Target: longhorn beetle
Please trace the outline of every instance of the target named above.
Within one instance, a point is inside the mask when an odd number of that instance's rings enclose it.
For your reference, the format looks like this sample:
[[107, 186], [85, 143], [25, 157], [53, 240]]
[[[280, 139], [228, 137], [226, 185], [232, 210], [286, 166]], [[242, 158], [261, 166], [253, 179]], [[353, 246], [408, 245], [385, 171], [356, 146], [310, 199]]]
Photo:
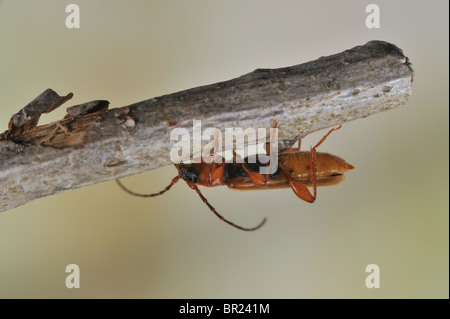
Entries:
[[[317, 186], [323, 186], [336, 185], [344, 179], [343, 173], [355, 167], [341, 158], [328, 153], [316, 152], [317, 149], [333, 131], [340, 129], [342, 125], [332, 129], [309, 151], [300, 151], [301, 140], [298, 141], [298, 147], [288, 149], [278, 154], [278, 169], [274, 174], [263, 175], [259, 173], [260, 167], [267, 165], [248, 157], [244, 159], [244, 163], [225, 163], [224, 158], [222, 163], [207, 163], [202, 160], [200, 163], [182, 164], [174, 164], [178, 171], [178, 175], [174, 177], [169, 185], [160, 192], [152, 194], [139, 194], [128, 189], [117, 179], [118, 184], [123, 190], [132, 195], [142, 197], [153, 197], [162, 195], [182, 178], [191, 189], [195, 190], [201, 199], [218, 218], [230, 225], [244, 231], [251, 231], [259, 229], [266, 221], [265, 217], [257, 227], [247, 228], [237, 225], [221, 216], [202, 194], [197, 185], [212, 187], [224, 185], [235, 190], [257, 190], [283, 188], [291, 188], [298, 197], [306, 202], [313, 203], [317, 197]], [[307, 186], [312, 186], [313, 194], [308, 190]], [[277, 121], [273, 127], [277, 127]], [[268, 152], [270, 153], [270, 142]]]

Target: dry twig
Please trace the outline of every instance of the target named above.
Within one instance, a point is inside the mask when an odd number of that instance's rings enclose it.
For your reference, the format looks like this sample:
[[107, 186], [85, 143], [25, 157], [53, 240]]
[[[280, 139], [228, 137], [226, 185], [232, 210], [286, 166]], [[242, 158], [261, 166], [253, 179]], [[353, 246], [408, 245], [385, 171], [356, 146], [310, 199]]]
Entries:
[[278, 69], [259, 69], [235, 79], [146, 100], [132, 105], [107, 111], [108, 101], [94, 101], [70, 108], [65, 118], [55, 123], [36, 127], [40, 114], [51, 111], [72, 96], [60, 97], [50, 89], [12, 117], [8, 130], [0, 136], [0, 212], [18, 206], [34, 199], [96, 183], [138, 173], [171, 164], [169, 156], [171, 146], [170, 131], [176, 127], [184, 127], [192, 131], [192, 119], [202, 120], [202, 127], [215, 127], [223, 130], [227, 127], [271, 128], [274, 119], [278, 121], [279, 139], [289, 143], [312, 132], [393, 108], [406, 103], [411, 91], [413, 72], [410, 64], [400, 49], [393, 45], [382, 41], [372, 41], [364, 45], [337, 54], [299, 65]]

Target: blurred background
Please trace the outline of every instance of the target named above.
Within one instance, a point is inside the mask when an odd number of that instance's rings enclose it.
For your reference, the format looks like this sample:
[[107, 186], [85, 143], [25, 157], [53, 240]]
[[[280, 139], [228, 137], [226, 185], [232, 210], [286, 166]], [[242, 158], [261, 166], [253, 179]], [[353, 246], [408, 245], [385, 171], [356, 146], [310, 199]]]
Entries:
[[[319, 189], [318, 200], [312, 205], [299, 200], [289, 189], [254, 192], [235, 192], [224, 187], [204, 189], [204, 194], [220, 213], [239, 225], [254, 226], [267, 216], [268, 223], [257, 232], [241, 232], [219, 221], [185, 183], [179, 183], [169, 192], [157, 198], [147, 199], [133, 197], [120, 190], [114, 182], [107, 182], [41, 199], [0, 214], [0, 298], [7, 298], [412, 298], [449, 298], [449, 134], [449, 41], [449, 1], [377, 1], [381, 17], [379, 30], [365, 27], [367, 1], [209, 1], [205, 0], [177, 1], [34, 1], [0, 0], [0, 131], [4, 131], [11, 116], [48, 87], [62, 95], [74, 91], [74, 98], [60, 109], [42, 117], [42, 124], [60, 119], [68, 106], [96, 99], [108, 99], [113, 108], [194, 87], [234, 78], [258, 68], [276, 68], [299, 64], [348, 49], [375, 39], [391, 42], [402, 48], [411, 61], [416, 74], [411, 98], [406, 106], [346, 124], [319, 148], [342, 157], [357, 167], [341, 185]], [[169, 166], [122, 180], [133, 190], [152, 193], [163, 189], [176, 174], [176, 169]], [[74, 262], [81, 270], [81, 289], [67, 289], [65, 267]], [[365, 267], [373, 263], [381, 268], [381, 289], [367, 289]], [[65, 7], [74, 2], [80, 7], [80, 29], [67, 29]], [[301, 144], [306, 148], [318, 141], [325, 132], [318, 132], [307, 137]]]

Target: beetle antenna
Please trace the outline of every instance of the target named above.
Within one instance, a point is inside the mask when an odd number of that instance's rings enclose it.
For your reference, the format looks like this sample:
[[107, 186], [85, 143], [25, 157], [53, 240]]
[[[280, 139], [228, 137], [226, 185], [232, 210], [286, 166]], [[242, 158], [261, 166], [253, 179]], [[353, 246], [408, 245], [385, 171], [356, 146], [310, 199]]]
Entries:
[[122, 184], [119, 180], [120, 179], [116, 179], [117, 184], [126, 192], [134, 196], [143, 197], [153, 197], [158, 196], [163, 194], [167, 191], [175, 184], [179, 181], [180, 177], [179, 176], [175, 176], [177, 177], [174, 177], [169, 185], [164, 189], [157, 193], [151, 194], [144, 194], [136, 193], [130, 190]]
[[207, 200], [202, 194], [197, 185], [191, 182], [187, 181], [186, 182], [191, 189], [195, 190], [204, 203], [208, 206], [213, 213], [220, 219], [226, 223], [238, 229], [245, 231], [253, 231], [258, 229], [262, 227], [265, 223], [267, 219], [268, 218], [264, 218], [260, 224], [255, 227], [251, 228], [247, 228], [237, 225], [230, 221], [226, 219], [215, 210], [215, 209]]

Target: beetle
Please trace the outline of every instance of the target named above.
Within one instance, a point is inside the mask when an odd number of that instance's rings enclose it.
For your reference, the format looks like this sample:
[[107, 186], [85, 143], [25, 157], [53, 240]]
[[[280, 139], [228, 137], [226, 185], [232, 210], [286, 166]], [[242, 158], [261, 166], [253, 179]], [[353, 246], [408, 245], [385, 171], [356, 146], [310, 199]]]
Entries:
[[[238, 190], [257, 190], [283, 188], [291, 188], [298, 197], [306, 202], [313, 203], [317, 197], [317, 187], [335, 185], [341, 182], [344, 178], [343, 174], [354, 167], [343, 159], [329, 153], [317, 152], [316, 150], [333, 131], [340, 129], [342, 125], [336, 128], [332, 128], [310, 151], [300, 151], [301, 140], [298, 141], [298, 147], [288, 149], [278, 154], [278, 168], [275, 173], [263, 175], [258, 172], [260, 168], [267, 165], [260, 162], [255, 158], [249, 157], [245, 158], [243, 163], [225, 163], [224, 158], [222, 163], [207, 163], [202, 160], [200, 163], [174, 164], [178, 171], [178, 175], [174, 177], [169, 185], [158, 193], [150, 194], [135, 193], [124, 186], [120, 181], [116, 180], [118, 184], [123, 190], [132, 195], [142, 197], [153, 197], [161, 195], [167, 191], [181, 179], [185, 181], [190, 188], [196, 191], [201, 199], [218, 218], [230, 225], [241, 230], [248, 231], [257, 230], [265, 224], [266, 218], [256, 227], [246, 228], [235, 224], [219, 214], [203, 195], [197, 185], [211, 187], [225, 185], [231, 189]], [[313, 193], [306, 187], [312, 185]], [[275, 121], [274, 129], [278, 125]], [[270, 142], [268, 152], [270, 153]]]

